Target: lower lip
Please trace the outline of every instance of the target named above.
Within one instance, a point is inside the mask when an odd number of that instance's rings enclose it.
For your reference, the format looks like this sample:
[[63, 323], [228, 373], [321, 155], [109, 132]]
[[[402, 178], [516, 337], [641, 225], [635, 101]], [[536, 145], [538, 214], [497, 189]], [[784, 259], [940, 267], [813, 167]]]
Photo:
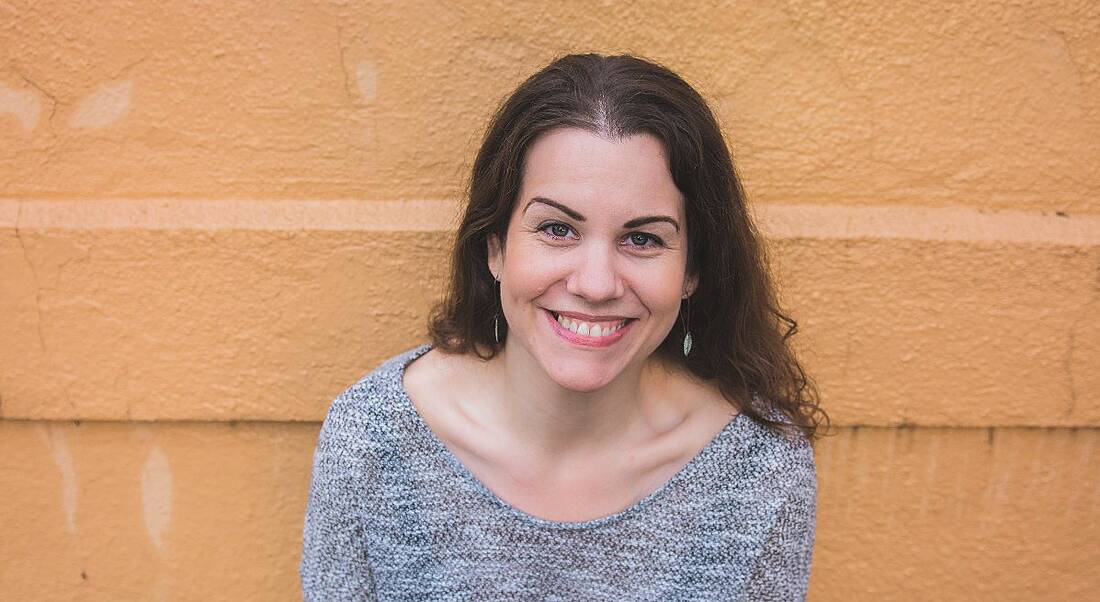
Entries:
[[631, 328], [635, 320], [628, 320], [619, 330], [608, 336], [593, 337], [577, 334], [568, 329], [563, 327], [554, 316], [552, 312], [546, 311], [545, 312], [556, 334], [562, 338], [568, 341], [578, 345], [590, 347], [606, 347], [612, 345], [623, 337], [627, 330]]

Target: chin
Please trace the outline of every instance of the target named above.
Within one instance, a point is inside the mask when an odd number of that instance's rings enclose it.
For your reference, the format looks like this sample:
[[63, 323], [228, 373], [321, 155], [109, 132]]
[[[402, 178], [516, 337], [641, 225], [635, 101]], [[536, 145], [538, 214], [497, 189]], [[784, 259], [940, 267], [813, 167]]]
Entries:
[[553, 381], [563, 388], [580, 393], [585, 393], [598, 390], [610, 384], [619, 374], [621, 370], [593, 370], [591, 364], [579, 364], [568, 362], [554, 366], [546, 366], [548, 374]]

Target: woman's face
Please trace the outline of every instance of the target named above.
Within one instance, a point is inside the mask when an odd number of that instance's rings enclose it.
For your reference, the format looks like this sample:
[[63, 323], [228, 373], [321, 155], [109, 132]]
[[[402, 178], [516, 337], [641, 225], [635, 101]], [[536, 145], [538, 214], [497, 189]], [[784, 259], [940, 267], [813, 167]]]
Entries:
[[647, 133], [613, 141], [579, 128], [559, 128], [542, 134], [528, 149], [521, 188], [511, 216], [504, 248], [494, 235], [488, 245], [490, 271], [500, 280], [501, 301], [508, 328], [508, 351], [526, 355], [560, 386], [575, 391], [594, 391], [617, 379], [628, 367], [640, 367], [665, 339], [677, 319], [682, 298], [693, 293], [697, 279], [686, 276], [687, 236], [682, 196], [672, 180], [662, 142]]

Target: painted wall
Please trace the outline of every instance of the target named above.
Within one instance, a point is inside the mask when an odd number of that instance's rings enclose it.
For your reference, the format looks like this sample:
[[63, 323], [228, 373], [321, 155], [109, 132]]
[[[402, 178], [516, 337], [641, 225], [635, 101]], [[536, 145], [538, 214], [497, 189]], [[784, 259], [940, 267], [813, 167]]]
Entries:
[[819, 445], [820, 504], [811, 600], [1062, 600], [1083, 598], [1100, 587], [1100, 148], [1100, 7], [1096, 2], [844, 2], [692, 3], [674, 10], [664, 3], [360, 2], [102, 3], [0, 2], [0, 598], [26, 600], [295, 600], [301, 522], [317, 425], [332, 398], [384, 359], [423, 340], [425, 315], [439, 291], [462, 183], [491, 108], [525, 76], [561, 52], [636, 52], [666, 63], [698, 86], [718, 110], [768, 243], [784, 301], [800, 324], [799, 347], [839, 428]]

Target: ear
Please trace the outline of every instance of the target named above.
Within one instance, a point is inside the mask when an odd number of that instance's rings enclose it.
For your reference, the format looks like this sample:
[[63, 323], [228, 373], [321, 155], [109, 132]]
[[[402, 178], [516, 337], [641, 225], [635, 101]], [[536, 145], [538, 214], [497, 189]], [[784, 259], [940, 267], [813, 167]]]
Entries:
[[694, 293], [697, 288], [699, 279], [698, 274], [690, 274], [685, 278], [684, 293], [684, 298], [689, 297]]
[[495, 279], [499, 280], [503, 264], [503, 254], [499, 238], [496, 234], [490, 234], [487, 240], [487, 246], [488, 266], [491, 273]]

